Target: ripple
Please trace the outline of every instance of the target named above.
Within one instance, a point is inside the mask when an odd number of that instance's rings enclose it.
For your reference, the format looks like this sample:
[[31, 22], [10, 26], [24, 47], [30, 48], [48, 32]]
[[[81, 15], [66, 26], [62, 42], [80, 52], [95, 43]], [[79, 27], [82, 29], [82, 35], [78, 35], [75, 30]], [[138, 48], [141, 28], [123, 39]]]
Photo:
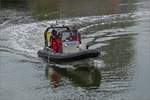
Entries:
[[[23, 51], [28, 52], [33, 55], [42, 47], [43, 47], [44, 43], [43, 36], [43, 32], [45, 31], [46, 27], [50, 26], [53, 23], [55, 23], [55, 20], [49, 20], [51, 21], [34, 22], [33, 23], [21, 24], [11, 26], [5, 25], [8, 27], [3, 28], [0, 32], [1, 35], [7, 37], [8, 39], [7, 43], [5, 44], [12, 48]], [[69, 18], [65, 19], [65, 18], [58, 20], [58, 24], [61, 25], [75, 26], [74, 25], [81, 28], [79, 29], [81, 32], [91, 27], [93, 27], [99, 24], [108, 23], [112, 21], [117, 21], [130, 18], [131, 17], [130, 14], [114, 14], [112, 15], [94, 16], [83, 17], [79, 17]], [[95, 32], [97, 33], [90, 33], [90, 34], [85, 36], [85, 38], [83, 34], [84, 39], [82, 40], [84, 44], [85, 43], [86, 43], [94, 41], [95, 37], [100, 36], [98, 37], [104, 36], [109, 34], [109, 32], [108, 31], [104, 32], [100, 31]], [[114, 37], [109, 37], [101, 39], [96, 39], [96, 42], [106, 41], [107, 40], [114, 39]], [[5, 33], [9, 33], [10, 34], [5, 34]], [[110, 31], [112, 31], [111, 29]], [[3, 38], [2, 39], [3, 41]]]
[[109, 45], [105, 43], [96, 43], [94, 44], [90, 46], [89, 45], [89, 49], [93, 49], [100, 48], [104, 46], [105, 46]]
[[119, 38], [117, 37], [106, 37], [102, 38], [96, 39], [96, 42], [103, 42], [115, 39]]

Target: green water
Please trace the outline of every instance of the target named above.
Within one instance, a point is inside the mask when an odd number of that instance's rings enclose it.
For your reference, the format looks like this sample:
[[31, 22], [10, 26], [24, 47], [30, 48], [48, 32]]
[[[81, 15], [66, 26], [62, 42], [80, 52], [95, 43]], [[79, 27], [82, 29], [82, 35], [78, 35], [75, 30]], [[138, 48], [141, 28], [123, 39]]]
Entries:
[[[149, 10], [150, 0], [28, 0], [12, 2], [4, 0], [0, 2], [0, 100], [149, 100], [150, 98], [150, 46], [150, 15]], [[89, 49], [97, 48], [101, 52], [100, 56], [96, 58], [73, 62], [57, 64], [55, 66], [44, 61], [37, 56], [37, 51], [39, 50], [44, 46], [43, 33], [47, 27], [54, 23], [56, 19], [60, 25], [77, 26], [82, 36], [82, 44], [89, 44]]]

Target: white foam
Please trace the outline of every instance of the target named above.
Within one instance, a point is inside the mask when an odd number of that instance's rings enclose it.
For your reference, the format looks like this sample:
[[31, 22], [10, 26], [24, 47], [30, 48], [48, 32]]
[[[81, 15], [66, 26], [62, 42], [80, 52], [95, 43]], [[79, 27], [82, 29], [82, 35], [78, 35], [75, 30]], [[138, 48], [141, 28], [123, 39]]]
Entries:
[[[6, 36], [8, 38], [7, 45], [12, 48], [26, 52], [29, 52], [29, 54], [33, 54], [34, 55], [37, 50], [39, 50], [44, 44], [43, 33], [47, 27], [48, 27], [53, 23], [54, 25], [55, 21], [56, 20], [52, 20], [48, 21], [36, 22], [32, 23], [24, 24], [11, 25], [2, 29], [1, 29], [0, 33], [2, 36]], [[101, 22], [102, 20], [108, 22], [114, 20], [118, 17], [120, 18], [129, 17], [129, 15], [127, 14], [115, 14], [113, 15], [94, 16], [78, 17], [63, 19], [58, 20], [58, 24], [61, 25], [66, 25], [70, 26], [79, 25], [85, 25], [85, 27], [83, 27], [79, 30], [82, 31], [83, 31], [88, 28], [93, 26], [98, 25], [99, 21], [102, 25], [104, 22]], [[85, 43], [89, 42], [93, 40], [94, 37], [98, 36], [103, 35], [107, 34], [106, 33], [102, 31], [102, 32], [100, 31], [93, 34], [87, 35], [86, 39], [82, 39], [83, 43]], [[117, 37], [108, 37], [106, 38], [102, 38], [95, 40], [98, 41], [103, 41], [113, 39]], [[89, 37], [93, 37], [93, 38], [88, 38]], [[106, 32], [108, 32], [107, 30]]]
[[94, 49], [102, 47], [107, 45], [109, 44], [103, 43], [97, 43], [89, 47], [89, 49]]
[[114, 39], [118, 38], [119, 37], [106, 37], [97, 39], [96, 38], [96, 42], [102, 42]]

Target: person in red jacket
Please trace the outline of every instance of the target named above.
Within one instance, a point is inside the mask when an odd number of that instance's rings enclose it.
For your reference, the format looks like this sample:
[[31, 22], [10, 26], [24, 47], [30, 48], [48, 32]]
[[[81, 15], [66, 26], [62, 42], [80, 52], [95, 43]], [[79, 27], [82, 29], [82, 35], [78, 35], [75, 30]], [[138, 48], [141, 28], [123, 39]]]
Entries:
[[73, 41], [78, 41], [81, 45], [81, 36], [77, 29], [73, 28], [71, 37]]
[[56, 53], [61, 52], [62, 46], [62, 42], [60, 38], [57, 33], [57, 31], [53, 30], [52, 31], [52, 37], [50, 42], [52, 51]]

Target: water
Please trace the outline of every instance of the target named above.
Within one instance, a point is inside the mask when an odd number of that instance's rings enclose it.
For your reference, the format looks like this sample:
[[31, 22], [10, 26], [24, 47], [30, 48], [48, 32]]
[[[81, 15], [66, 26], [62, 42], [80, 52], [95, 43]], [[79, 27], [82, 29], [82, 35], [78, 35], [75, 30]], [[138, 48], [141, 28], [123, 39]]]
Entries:
[[[31, 1], [19, 2], [1, 2], [0, 17], [0, 100], [73, 100], [150, 100], [150, 62], [150, 16], [149, 9], [150, 1], [148, 0], [97, 0], [75, 0], [77, 1], [69, 0], [45, 0], [46, 3], [41, 0], [29, 0]], [[97, 58], [74, 62], [72, 63], [56, 64], [56, 66], [48, 64], [38, 57], [36, 52], [44, 46], [43, 35], [44, 30], [53, 23], [55, 23], [55, 19], [58, 19], [58, 24], [62, 25], [77, 26], [82, 35], [82, 43], [89, 44], [89, 49], [96, 48], [101, 52], [101, 56]]]

